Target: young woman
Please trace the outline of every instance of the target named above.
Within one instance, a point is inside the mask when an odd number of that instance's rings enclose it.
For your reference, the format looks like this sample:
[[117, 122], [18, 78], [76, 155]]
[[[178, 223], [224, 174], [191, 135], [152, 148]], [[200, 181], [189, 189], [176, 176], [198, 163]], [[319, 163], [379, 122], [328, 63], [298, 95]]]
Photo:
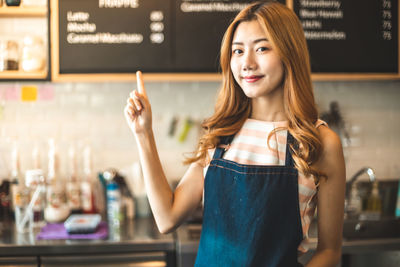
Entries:
[[172, 231], [204, 200], [203, 224], [196, 266], [298, 266], [297, 255], [306, 250], [308, 228], [316, 207], [318, 207], [318, 248], [307, 266], [334, 266], [340, 261], [345, 183], [345, 168], [341, 144], [337, 135], [318, 119], [310, 75], [310, 65], [306, 42], [300, 21], [291, 10], [276, 2], [262, 2], [252, 4], [239, 13], [226, 31], [221, 48], [222, 85], [214, 114], [203, 122], [205, 133], [200, 140], [195, 155], [188, 160], [190, 166], [174, 192], [170, 189], [160, 163], [152, 130], [151, 106], [146, 95], [140, 71], [138, 74], [138, 90], [131, 93], [125, 112], [127, 121], [136, 138], [150, 204], [160, 232], [165, 233]]

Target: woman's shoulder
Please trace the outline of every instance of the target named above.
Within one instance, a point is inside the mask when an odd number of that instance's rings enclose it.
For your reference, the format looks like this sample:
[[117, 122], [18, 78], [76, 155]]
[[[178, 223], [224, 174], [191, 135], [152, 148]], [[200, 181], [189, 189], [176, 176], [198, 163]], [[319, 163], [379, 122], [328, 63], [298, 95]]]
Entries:
[[333, 130], [328, 127], [317, 127], [320, 137], [320, 138], [322, 145], [322, 153], [318, 165], [324, 169], [325, 169], [329, 166], [335, 166], [335, 164], [331, 165], [337, 160], [342, 157], [343, 153], [343, 151], [341, 141], [339, 137]]
[[318, 119], [315, 124], [315, 127], [318, 128], [321, 126], [324, 126], [329, 127], [327, 123], [324, 121], [320, 119]]
[[[341, 142], [339, 137], [333, 130], [329, 128], [328, 124], [324, 121], [319, 119], [316, 124], [316, 127], [318, 130], [323, 147], [327, 149], [334, 149], [339, 147], [341, 148], [342, 147]], [[319, 127], [321, 126], [326, 126], [324, 127]]]

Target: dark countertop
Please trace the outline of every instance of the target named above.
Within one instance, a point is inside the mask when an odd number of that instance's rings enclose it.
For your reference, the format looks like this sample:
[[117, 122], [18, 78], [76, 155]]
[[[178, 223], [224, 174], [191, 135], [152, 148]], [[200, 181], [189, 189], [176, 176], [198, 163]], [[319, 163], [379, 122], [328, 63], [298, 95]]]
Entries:
[[[343, 239], [342, 248], [342, 254], [350, 254], [367, 252], [388, 251], [400, 250], [400, 238], [375, 238], [373, 239]], [[177, 245], [177, 250], [182, 252], [186, 252], [197, 251], [199, 243], [199, 237], [201, 229], [201, 224], [186, 224], [178, 228], [177, 231], [178, 240]], [[311, 224], [309, 232], [309, 251], [311, 252], [315, 251], [317, 244], [316, 231], [317, 233], [316, 224]]]
[[[25, 256], [56, 256], [69, 255], [127, 253], [138, 252], [151, 252], [162, 251], [183, 253], [188, 252], [196, 252], [197, 250], [201, 228], [201, 224], [185, 224], [178, 228], [176, 234], [160, 234], [155, 225], [153, 218], [139, 218], [123, 223], [118, 234], [110, 234], [108, 238], [104, 240], [36, 240], [39, 228], [32, 232], [23, 234], [17, 233], [13, 223], [0, 223], [0, 257]], [[363, 239], [343, 240], [342, 253], [347, 254], [359, 253], [373, 251], [375, 252], [380, 251], [400, 250], [400, 238], [382, 238], [380, 239]], [[317, 242], [315, 235], [315, 228], [311, 225], [310, 232], [310, 252], [315, 250]]]
[[160, 234], [155, 225], [153, 218], [139, 218], [132, 220], [128, 220], [121, 225], [119, 232], [109, 234], [109, 238], [102, 240], [36, 240], [36, 236], [39, 232], [39, 228], [29, 233], [22, 234], [17, 232], [13, 223], [0, 223], [0, 256], [27, 256], [60, 255], [94, 254], [111, 253], [166, 251], [175, 251], [175, 244], [173, 234]]

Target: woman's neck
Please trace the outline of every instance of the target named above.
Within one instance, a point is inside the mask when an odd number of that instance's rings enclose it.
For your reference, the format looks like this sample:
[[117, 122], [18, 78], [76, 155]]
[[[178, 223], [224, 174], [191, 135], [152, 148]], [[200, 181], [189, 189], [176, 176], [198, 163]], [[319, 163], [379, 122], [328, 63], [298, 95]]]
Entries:
[[283, 90], [276, 90], [276, 92], [267, 96], [259, 97], [252, 99], [252, 111], [249, 118], [253, 119], [265, 121], [286, 121], [287, 119], [284, 108]]

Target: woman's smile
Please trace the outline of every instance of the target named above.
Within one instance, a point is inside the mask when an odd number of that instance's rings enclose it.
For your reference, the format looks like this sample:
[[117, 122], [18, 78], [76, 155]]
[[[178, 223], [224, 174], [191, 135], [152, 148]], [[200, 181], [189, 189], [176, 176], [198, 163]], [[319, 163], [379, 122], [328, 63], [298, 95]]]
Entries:
[[244, 76], [243, 79], [248, 83], [254, 83], [258, 81], [264, 77], [263, 75], [253, 75], [249, 76]]

